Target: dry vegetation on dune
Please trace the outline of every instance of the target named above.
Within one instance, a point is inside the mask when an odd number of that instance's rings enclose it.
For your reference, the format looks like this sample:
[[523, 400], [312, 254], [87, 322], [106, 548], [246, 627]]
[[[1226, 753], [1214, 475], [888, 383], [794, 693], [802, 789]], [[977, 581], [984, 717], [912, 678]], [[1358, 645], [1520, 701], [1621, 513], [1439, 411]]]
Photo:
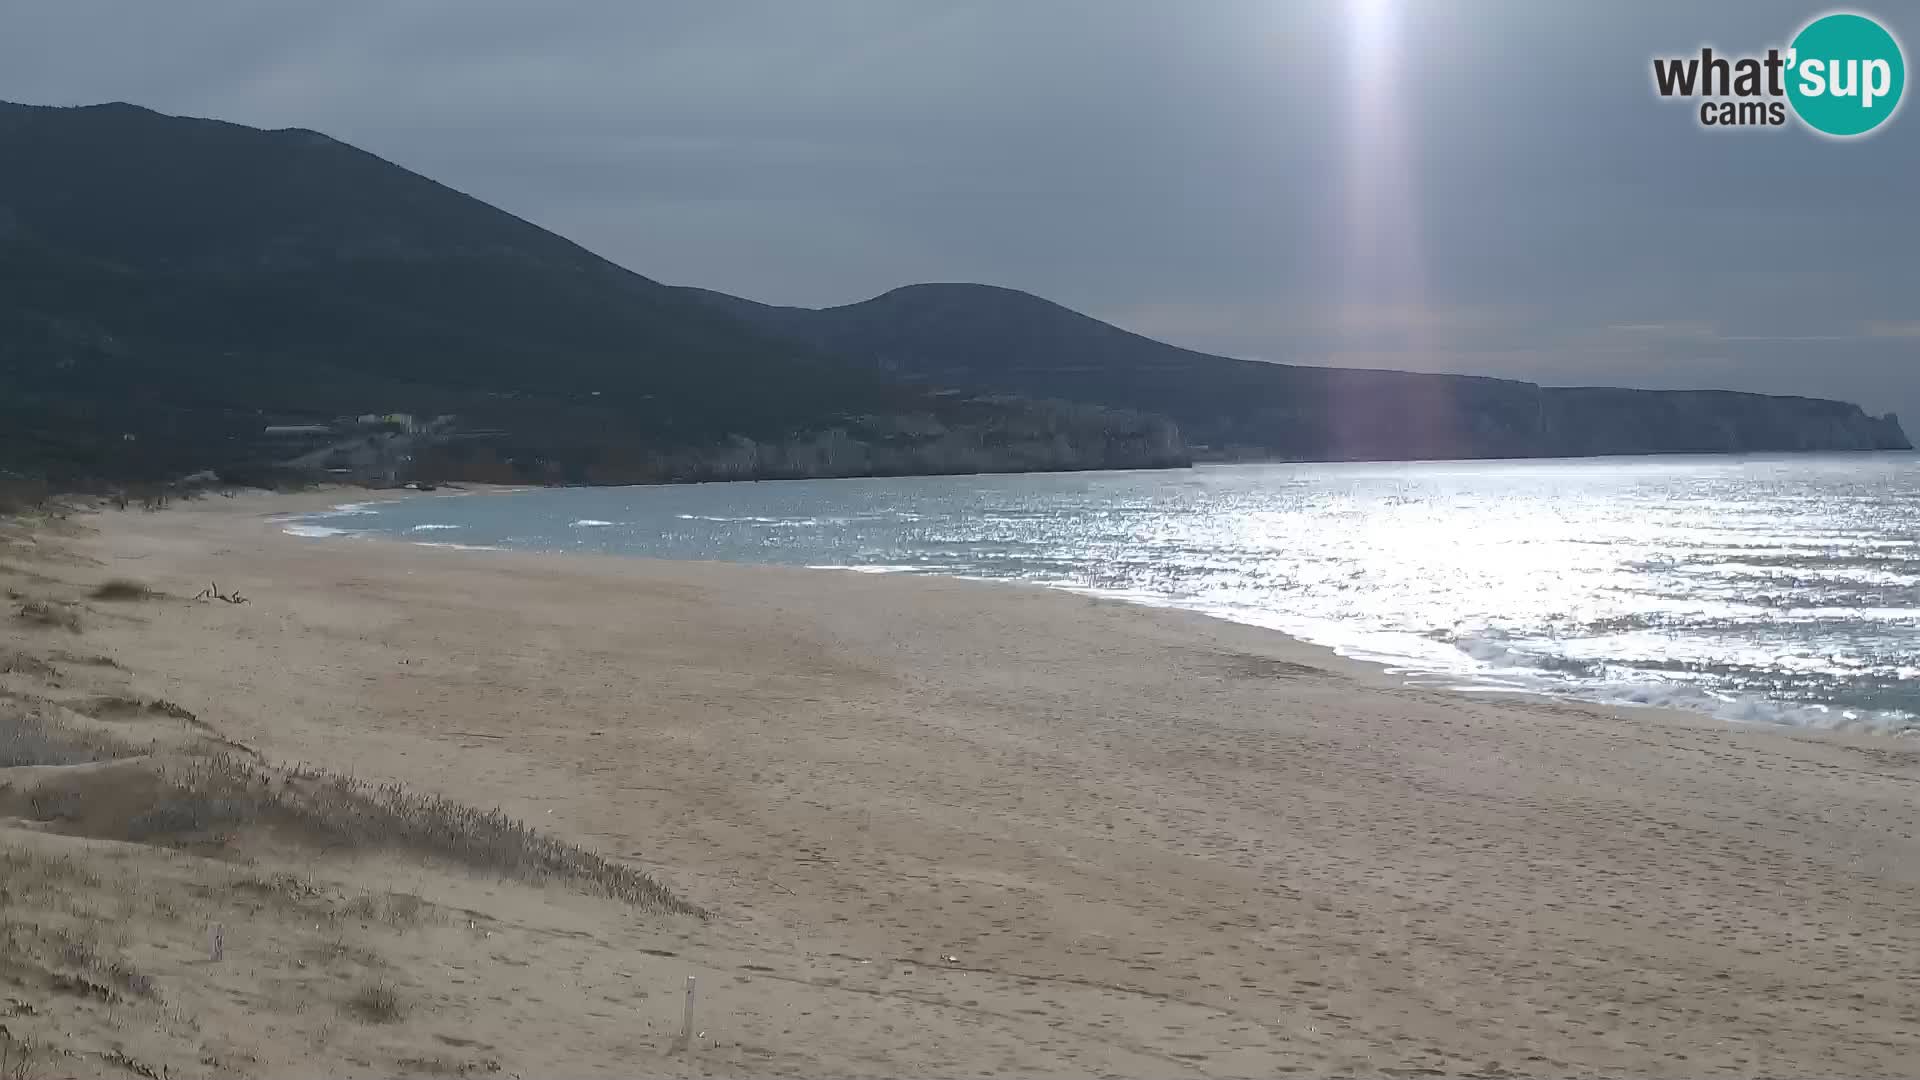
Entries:
[[159, 594], [144, 583], [124, 578], [114, 578], [106, 581], [94, 588], [90, 594], [96, 600], [115, 602], [137, 602], [156, 598]]
[[440, 859], [463, 868], [529, 882], [555, 882], [657, 911], [681, 914], [699, 913], [644, 873], [538, 831], [497, 810], [484, 811], [434, 795], [413, 792], [396, 785], [373, 785], [339, 774], [309, 768], [269, 769], [217, 751], [176, 755], [140, 763], [136, 770], [78, 772], [39, 780], [27, 798], [39, 821], [92, 836], [165, 845], [221, 845], [248, 831], [270, 831], [277, 837], [327, 851], [398, 851]]
[[[8, 1080], [72, 1074], [79, 1063], [73, 1048], [45, 1036], [59, 1012], [112, 1012], [118, 1022], [165, 1022], [156, 981], [125, 955], [126, 938], [117, 931], [112, 911], [101, 902], [110, 899], [109, 883], [79, 858], [8, 846], [0, 848], [0, 988], [0, 1076]], [[106, 1058], [103, 1064], [122, 1064]]]
[[375, 982], [363, 986], [355, 992], [347, 1004], [353, 1012], [366, 1022], [382, 1024], [398, 1022], [405, 1014], [405, 1007], [396, 988], [389, 983]]
[[[141, 846], [119, 846], [14, 830], [0, 832], [0, 1080], [87, 1075], [203, 1075], [240, 1077], [277, 1073], [318, 1053], [351, 1060], [365, 1056], [360, 1027], [398, 1028], [412, 1018], [414, 1004], [446, 1006], [447, 989], [418, 958], [472, 949], [488, 942], [494, 927], [411, 894], [372, 890], [230, 862], [214, 862]], [[390, 1060], [425, 1056], [444, 1041], [396, 1030]], [[482, 1075], [500, 1071], [498, 1060], [472, 1052], [440, 1059], [456, 1074]], [[424, 1007], [425, 1018], [444, 1029], [447, 1019]]]
[[[497, 810], [483, 810], [437, 796], [306, 767], [271, 768], [203, 743], [170, 749], [156, 743], [142, 748], [110, 733], [55, 722], [15, 700], [0, 700], [0, 767], [55, 766], [10, 784], [0, 781], [0, 810], [58, 831], [97, 838], [207, 850], [225, 848], [255, 832], [327, 852], [402, 852], [440, 860], [467, 869], [532, 883], [553, 882], [668, 914], [701, 914], [643, 872], [539, 831]], [[133, 706], [152, 710], [155, 704], [133, 700]], [[130, 699], [106, 699], [111, 707]]]
[[[536, 830], [498, 810], [483, 810], [444, 798], [307, 767], [276, 769], [234, 753], [240, 746], [214, 736], [190, 709], [169, 701], [116, 691], [65, 703], [13, 694], [0, 699], [0, 767], [92, 765], [144, 755], [141, 761], [111, 771], [110, 785], [98, 770], [41, 776], [29, 785], [0, 786], [0, 808], [29, 811], [40, 824], [92, 836], [146, 843], [224, 843], [241, 833], [265, 831], [326, 851], [402, 851], [521, 881], [559, 883], [663, 913], [699, 914], [642, 872]], [[84, 634], [84, 601], [53, 595], [45, 586], [59, 580], [39, 574], [40, 595], [19, 598], [18, 619], [31, 626]], [[151, 716], [179, 721], [192, 730], [187, 736], [142, 745], [85, 721], [143, 719]], [[51, 653], [26, 639], [16, 647], [0, 648], [0, 668], [46, 680], [60, 676]], [[156, 599], [164, 595], [144, 582], [116, 576], [85, 590], [94, 600], [120, 602]], [[94, 658], [94, 666], [111, 666], [111, 658]]]
[[18, 674], [43, 679], [57, 677], [58, 671], [51, 662], [33, 653], [4, 647], [0, 652], [0, 675]]
[[68, 766], [101, 762], [135, 756], [146, 751], [105, 732], [55, 724], [14, 702], [0, 701], [0, 768], [27, 766]]
[[[471, 1076], [501, 1070], [480, 1041], [430, 1038], [423, 1025], [445, 1026], [448, 989], [420, 981], [417, 956], [460, 956], [495, 935], [488, 917], [392, 887], [390, 866], [457, 897], [468, 874], [604, 897], [659, 915], [704, 915], [648, 875], [508, 817], [431, 794], [307, 767], [273, 768], [182, 705], [138, 692], [132, 674], [107, 655], [56, 647], [117, 616], [89, 605], [165, 600], [166, 594], [131, 578], [74, 585], [67, 565], [46, 573], [0, 562], [14, 618], [0, 617], [0, 1080], [101, 1073], [256, 1075], [272, 1063], [255, 1051], [302, 1060], [302, 1046], [364, 1064], [365, 1048], [339, 1034], [363, 1026], [382, 1029], [389, 1071]], [[29, 561], [46, 562], [44, 534], [1, 538]], [[244, 936], [246, 979], [221, 953], [227, 927]]]
[[[309, 1046], [365, 1065], [365, 1053], [347, 1033], [358, 1024], [400, 1033], [383, 1044], [397, 1072], [484, 1076], [502, 1068], [484, 1047], [451, 1054], [423, 1030], [404, 1030], [415, 1017], [439, 1030], [460, 1014], [458, 989], [436, 981], [449, 956], [484, 956], [499, 925], [480, 912], [449, 908], [388, 885], [366, 889], [365, 859], [391, 851], [475, 871], [604, 894], [658, 913], [695, 910], [644, 875], [534, 831], [502, 815], [327, 773], [269, 770], [224, 753], [171, 751], [150, 755], [24, 716], [14, 700], [0, 700], [0, 1080], [118, 1072], [154, 1077], [183, 1074], [260, 1075], [259, 1049]], [[408, 872], [458, 896], [462, 887], [412, 861]]]
[[79, 612], [74, 605], [50, 600], [30, 599], [20, 603], [16, 610], [16, 618], [21, 622], [34, 627], [65, 630], [77, 634], [83, 629]]

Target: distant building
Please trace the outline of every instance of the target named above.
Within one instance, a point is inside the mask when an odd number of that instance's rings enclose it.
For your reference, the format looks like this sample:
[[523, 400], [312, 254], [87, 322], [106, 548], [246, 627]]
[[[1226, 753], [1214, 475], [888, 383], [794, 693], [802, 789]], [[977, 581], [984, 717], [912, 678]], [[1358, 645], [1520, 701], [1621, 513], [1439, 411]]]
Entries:
[[385, 414], [362, 414], [354, 418], [350, 418], [349, 425], [364, 429], [386, 429], [408, 434], [415, 434], [419, 429], [413, 414], [396, 412]]

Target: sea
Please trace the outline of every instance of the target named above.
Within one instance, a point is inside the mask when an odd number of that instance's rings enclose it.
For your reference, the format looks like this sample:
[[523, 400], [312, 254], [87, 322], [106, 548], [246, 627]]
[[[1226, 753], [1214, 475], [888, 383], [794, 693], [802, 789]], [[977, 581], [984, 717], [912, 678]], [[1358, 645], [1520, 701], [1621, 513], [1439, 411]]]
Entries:
[[334, 543], [375, 536], [449, 547], [766, 563], [872, 573], [935, 574], [1074, 590], [1268, 627], [1386, 667], [1410, 681], [1472, 693], [1530, 692], [1599, 702], [1680, 707], [1740, 722], [1920, 735], [1920, 454], [1689, 456], [1535, 461], [1214, 465], [1185, 470], [788, 481], [423, 495], [391, 502], [353, 503], [282, 522], [286, 531]]

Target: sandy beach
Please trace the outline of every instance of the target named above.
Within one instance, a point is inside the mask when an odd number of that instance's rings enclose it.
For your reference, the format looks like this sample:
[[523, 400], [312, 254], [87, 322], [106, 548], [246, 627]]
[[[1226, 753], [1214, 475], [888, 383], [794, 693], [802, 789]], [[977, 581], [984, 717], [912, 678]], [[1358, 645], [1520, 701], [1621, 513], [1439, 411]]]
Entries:
[[[319, 874], [406, 879], [422, 897], [499, 922], [498, 948], [446, 927], [389, 937], [421, 1007], [390, 1036], [439, 1041], [510, 1075], [1545, 1075], [1897, 1075], [1920, 1061], [1920, 749], [1910, 740], [1739, 727], [1700, 717], [1424, 689], [1270, 631], [1054, 591], [941, 579], [592, 557], [551, 557], [285, 535], [271, 515], [345, 500], [324, 494], [201, 499], [166, 511], [88, 514], [59, 550], [0, 552], [22, 593], [138, 578], [170, 599], [87, 614], [83, 649], [113, 658], [138, 693], [177, 704], [268, 762], [316, 765], [504, 811], [651, 874], [711, 917], [645, 914], [561, 891], [433, 875], [413, 863], [314, 855]], [[220, 1014], [200, 1023], [204, 1071], [436, 1071], [346, 1031], [278, 1050], [254, 1017], [280, 989], [229, 970]], [[689, 974], [698, 978], [698, 1039], [673, 1050]], [[209, 974], [181, 963], [160, 978], [182, 1000]], [[251, 598], [245, 606], [188, 601], [211, 582]], [[46, 633], [8, 626], [8, 646], [46, 651]], [[55, 841], [18, 824], [9, 843]]]

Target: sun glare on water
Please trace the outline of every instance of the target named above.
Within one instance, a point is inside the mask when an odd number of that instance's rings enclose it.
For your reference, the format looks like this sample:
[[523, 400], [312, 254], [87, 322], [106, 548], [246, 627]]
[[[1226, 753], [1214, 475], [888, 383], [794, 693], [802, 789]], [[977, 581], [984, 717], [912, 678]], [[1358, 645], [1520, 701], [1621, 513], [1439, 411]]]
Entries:
[[[1330, 301], [1341, 352], [1326, 359], [1337, 366], [1431, 369], [1435, 368], [1417, 184], [1418, 164], [1406, 114], [1407, 9], [1402, 0], [1350, 0], [1343, 8], [1344, 60], [1342, 94], [1345, 147], [1339, 216], [1343, 229], [1336, 238], [1339, 293]], [[1456, 425], [1448, 402], [1436, 398], [1419, 403], [1410, 415], [1391, 418], [1394, 423], [1439, 434]], [[1327, 405], [1336, 425], [1367, 423], [1369, 404], [1359, 393], [1348, 397], [1337, 390]]]

